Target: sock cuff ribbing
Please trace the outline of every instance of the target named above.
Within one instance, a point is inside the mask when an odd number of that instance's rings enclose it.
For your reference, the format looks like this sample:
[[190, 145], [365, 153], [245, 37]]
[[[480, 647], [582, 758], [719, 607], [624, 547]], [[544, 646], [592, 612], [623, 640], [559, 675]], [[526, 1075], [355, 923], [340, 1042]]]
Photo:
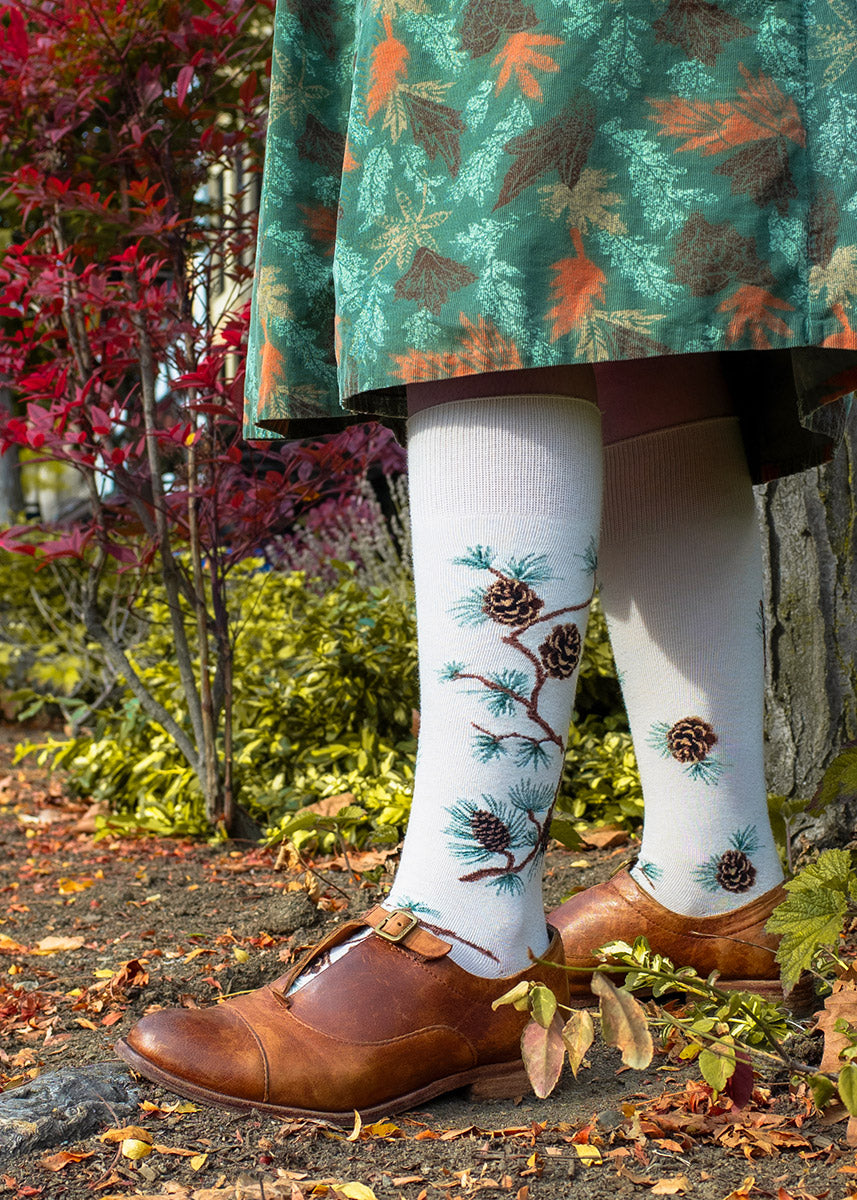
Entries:
[[706, 419], [645, 434], [606, 447], [604, 453], [605, 477], [602, 537], [605, 544], [649, 538], [655, 530], [662, 536], [669, 519], [671, 505], [677, 521], [685, 528], [694, 513], [710, 516], [720, 504], [733, 505], [736, 496], [752, 505], [752, 488], [738, 418], [731, 416]]
[[448, 517], [465, 513], [543, 513], [555, 517], [575, 512], [582, 490], [600, 492], [602, 475], [601, 415], [594, 403], [573, 397], [552, 395], [519, 395], [460, 400], [423, 409], [408, 420], [409, 482], [413, 506], [425, 506], [439, 516]]

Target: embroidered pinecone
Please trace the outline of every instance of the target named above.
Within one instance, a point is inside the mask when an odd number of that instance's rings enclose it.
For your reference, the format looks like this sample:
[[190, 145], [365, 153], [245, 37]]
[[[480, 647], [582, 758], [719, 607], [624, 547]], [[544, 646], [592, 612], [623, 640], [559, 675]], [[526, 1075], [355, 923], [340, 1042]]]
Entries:
[[564, 679], [571, 677], [580, 662], [582, 644], [579, 628], [573, 623], [555, 626], [538, 649], [546, 673], [553, 678]]
[[497, 853], [505, 852], [509, 848], [511, 841], [511, 833], [506, 823], [499, 817], [492, 813], [482, 810], [475, 810], [470, 818], [470, 827], [475, 840], [486, 850]]
[[677, 761], [685, 763], [696, 763], [704, 761], [711, 749], [717, 741], [717, 737], [712, 726], [700, 717], [687, 717], [679, 720], [667, 732], [666, 739], [669, 752]]
[[723, 853], [718, 862], [716, 873], [717, 883], [726, 891], [732, 893], [743, 893], [752, 888], [755, 882], [757, 874], [756, 869], [747, 855], [741, 850], [731, 849]]
[[512, 627], [520, 627], [535, 619], [545, 603], [530, 586], [522, 581], [501, 576], [486, 589], [483, 598], [483, 612], [495, 622]]

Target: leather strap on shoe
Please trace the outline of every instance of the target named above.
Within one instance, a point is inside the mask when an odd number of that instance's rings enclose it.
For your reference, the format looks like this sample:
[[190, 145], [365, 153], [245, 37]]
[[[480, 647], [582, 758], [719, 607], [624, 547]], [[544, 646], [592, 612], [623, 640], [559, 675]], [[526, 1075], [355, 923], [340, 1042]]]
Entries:
[[377, 936], [394, 944], [401, 945], [427, 959], [438, 959], [449, 953], [452, 946], [420, 925], [418, 917], [408, 909], [402, 908], [389, 911], [377, 904], [362, 917], [363, 922], [371, 927]]

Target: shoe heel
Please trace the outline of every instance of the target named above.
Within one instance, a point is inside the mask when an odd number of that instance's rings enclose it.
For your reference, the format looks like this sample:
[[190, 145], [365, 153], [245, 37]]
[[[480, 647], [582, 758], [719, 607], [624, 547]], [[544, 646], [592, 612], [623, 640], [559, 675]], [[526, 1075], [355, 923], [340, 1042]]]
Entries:
[[795, 1017], [805, 1017], [811, 1015], [820, 1007], [821, 1003], [815, 993], [813, 977], [807, 972], [803, 972], [792, 990], [783, 1002], [790, 1014]]
[[522, 1063], [513, 1063], [503, 1067], [494, 1068], [490, 1073], [470, 1084], [465, 1091], [465, 1098], [472, 1101], [511, 1099], [530, 1094], [532, 1088]]

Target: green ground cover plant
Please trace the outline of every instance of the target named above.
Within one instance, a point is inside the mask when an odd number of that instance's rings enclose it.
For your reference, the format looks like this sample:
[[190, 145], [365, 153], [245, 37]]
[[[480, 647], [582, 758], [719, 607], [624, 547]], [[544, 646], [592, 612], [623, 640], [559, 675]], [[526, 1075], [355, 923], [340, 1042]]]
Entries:
[[[248, 559], [231, 570], [226, 598], [235, 624], [232, 784], [237, 801], [271, 843], [284, 839], [331, 848], [344, 837], [353, 844], [398, 842], [407, 824], [416, 751], [414, 716], [418, 702], [415, 627], [405, 518], [384, 519], [364, 489], [350, 517], [346, 512], [275, 545], [266, 558]], [[23, 675], [10, 697], [27, 716], [44, 707], [61, 714], [71, 736], [50, 735], [22, 743], [21, 749], [68, 771], [75, 791], [110, 806], [110, 827], [164, 834], [203, 835], [211, 832], [198, 780], [166, 731], [150, 718], [121, 679], [106, 684], [84, 629], [65, 616], [75, 565], [37, 571], [31, 559], [8, 555], [11, 569], [0, 592], [0, 660], [21, 662]], [[581, 665], [576, 721], [570, 735], [554, 831], [565, 844], [576, 845], [575, 828], [594, 823], [636, 827], [642, 815], [642, 795], [603, 616], [594, 604]], [[135, 599], [132, 662], [146, 686], [179, 723], [185, 717], [165, 598], [154, 577]], [[342, 797], [341, 813], [321, 817], [305, 807], [333, 797]], [[393, 486], [395, 502], [403, 509], [402, 487]]]

